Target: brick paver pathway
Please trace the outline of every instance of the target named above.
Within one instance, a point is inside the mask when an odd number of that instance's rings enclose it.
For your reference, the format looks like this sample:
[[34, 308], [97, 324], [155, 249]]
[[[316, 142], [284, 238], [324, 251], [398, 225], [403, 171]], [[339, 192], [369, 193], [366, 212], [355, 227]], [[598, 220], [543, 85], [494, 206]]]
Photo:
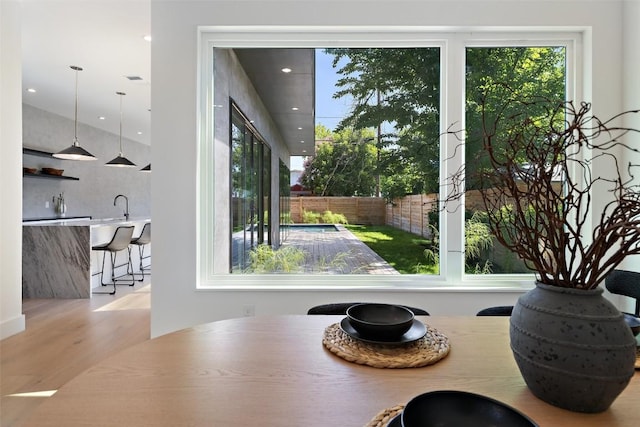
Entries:
[[283, 246], [292, 246], [302, 249], [308, 255], [303, 272], [312, 273], [357, 274], [400, 274], [396, 270], [343, 226], [336, 224], [337, 231], [314, 232], [302, 231], [291, 228]]

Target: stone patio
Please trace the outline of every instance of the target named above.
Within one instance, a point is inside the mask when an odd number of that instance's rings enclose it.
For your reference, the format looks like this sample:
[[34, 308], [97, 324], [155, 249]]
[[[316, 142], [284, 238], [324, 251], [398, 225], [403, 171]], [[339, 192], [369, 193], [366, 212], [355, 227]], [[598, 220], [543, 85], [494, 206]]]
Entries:
[[396, 270], [377, 254], [373, 251], [342, 225], [336, 225], [337, 231], [315, 232], [303, 231], [291, 228], [288, 236], [282, 246], [291, 246], [301, 249], [308, 255], [304, 268], [304, 273], [353, 274], [400, 274]]

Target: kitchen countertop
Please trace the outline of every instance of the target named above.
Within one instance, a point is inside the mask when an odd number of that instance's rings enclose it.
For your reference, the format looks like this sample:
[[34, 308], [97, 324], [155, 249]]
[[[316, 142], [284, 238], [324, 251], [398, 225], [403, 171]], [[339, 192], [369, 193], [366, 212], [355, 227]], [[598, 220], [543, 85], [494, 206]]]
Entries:
[[[115, 230], [122, 225], [134, 227], [133, 236], [139, 236], [146, 223], [150, 223], [150, 217], [138, 217], [126, 219], [122, 216], [118, 218], [107, 218], [93, 219], [89, 217], [73, 219], [69, 218], [23, 222], [22, 233], [22, 291], [24, 298], [91, 298], [93, 288], [101, 287], [103, 267], [105, 277], [110, 277], [112, 270], [111, 265], [103, 266], [105, 252], [91, 250], [94, 246], [109, 243], [113, 238]], [[124, 262], [126, 255], [115, 266], [117, 277], [126, 276], [128, 272], [128, 262]], [[135, 266], [140, 263], [140, 252], [131, 250], [131, 260]], [[147, 257], [149, 257], [150, 245], [148, 245]]]
[[45, 217], [35, 218], [23, 219], [23, 223], [27, 223], [41, 221], [69, 221], [81, 219], [92, 219], [92, 216], [86, 215], [82, 216], [62, 217]]
[[121, 225], [151, 221], [151, 217], [136, 217], [127, 219], [123, 217], [113, 218], [108, 218], [92, 219], [91, 217], [85, 216], [86, 217], [63, 218], [59, 218], [35, 220], [27, 220], [23, 221], [23, 226], [88, 226]]

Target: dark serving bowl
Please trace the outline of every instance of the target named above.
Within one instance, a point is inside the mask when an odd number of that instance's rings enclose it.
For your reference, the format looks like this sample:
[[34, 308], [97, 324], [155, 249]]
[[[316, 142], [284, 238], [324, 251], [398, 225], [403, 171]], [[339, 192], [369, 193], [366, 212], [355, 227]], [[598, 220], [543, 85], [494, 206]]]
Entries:
[[408, 402], [401, 415], [401, 427], [408, 427], [493, 427], [537, 427], [536, 423], [518, 411], [496, 400], [483, 396], [471, 393], [459, 391], [435, 391], [419, 395]]
[[630, 328], [634, 336], [637, 336], [640, 332], [640, 318], [637, 317], [628, 313], [623, 313], [625, 322]]
[[397, 305], [377, 303], [364, 303], [354, 305], [348, 308], [346, 314], [352, 327], [359, 333], [365, 337], [370, 338], [377, 338], [388, 339], [396, 337], [400, 337], [410, 329], [413, 323], [414, 317], [414, 313], [407, 308]]

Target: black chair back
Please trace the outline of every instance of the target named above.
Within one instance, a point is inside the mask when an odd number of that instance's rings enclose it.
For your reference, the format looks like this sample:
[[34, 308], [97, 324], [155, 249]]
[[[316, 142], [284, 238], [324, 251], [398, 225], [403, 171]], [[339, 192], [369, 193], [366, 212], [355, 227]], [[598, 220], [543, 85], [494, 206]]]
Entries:
[[624, 270], [613, 270], [605, 279], [605, 286], [609, 292], [633, 298], [635, 299], [635, 316], [640, 318], [640, 273]]
[[[343, 303], [331, 303], [318, 305], [313, 307], [308, 310], [307, 315], [346, 315], [346, 312], [349, 307], [356, 304], [359, 304], [359, 302], [345, 302]], [[402, 306], [412, 311], [416, 315], [422, 315], [427, 316], [430, 314], [423, 309], [409, 306]]]
[[513, 310], [513, 306], [496, 306], [492, 307], [488, 307], [481, 310], [477, 312], [476, 316], [511, 316]]

